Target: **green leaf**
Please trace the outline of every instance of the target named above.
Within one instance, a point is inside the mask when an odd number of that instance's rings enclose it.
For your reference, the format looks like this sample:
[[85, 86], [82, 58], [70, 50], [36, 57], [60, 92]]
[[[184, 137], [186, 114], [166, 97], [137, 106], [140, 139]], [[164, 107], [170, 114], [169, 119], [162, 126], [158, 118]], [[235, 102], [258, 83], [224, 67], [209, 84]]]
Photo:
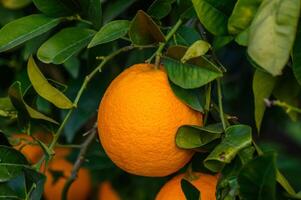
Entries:
[[52, 18], [45, 16], [41, 14], [33, 14], [35, 15], [30, 15], [13, 21], [7, 24], [3, 27], [0, 30], [0, 52], [2, 52], [17, 46], [27, 41], [48, 31], [60, 23], [61, 19], [59, 18]]
[[275, 200], [276, 177], [275, 156], [274, 154], [265, 154], [258, 157], [251, 161], [241, 169], [238, 179], [240, 194], [241, 198], [248, 200], [260, 199], [264, 199]]
[[41, 72], [32, 57], [30, 57], [28, 61], [27, 69], [28, 75], [33, 87], [39, 95], [55, 105], [57, 107], [63, 109], [70, 109], [73, 107], [73, 103], [61, 92], [50, 84]]
[[254, 103], [255, 109], [254, 111], [256, 126], [259, 133], [261, 124], [264, 114], [266, 108], [265, 104], [264, 99], [269, 98], [272, 93], [273, 90], [277, 79], [266, 73], [260, 70], [256, 70], [254, 74], [253, 83]]
[[200, 200], [201, 193], [200, 192], [193, 184], [188, 181], [184, 179], [182, 179], [181, 182], [181, 188], [186, 198], [186, 200]]
[[33, 2], [37, 8], [39, 10], [43, 13], [49, 16], [55, 17], [68, 16], [69, 16], [75, 13], [76, 10], [73, 10], [71, 5], [71, 8], [69, 4], [64, 3], [67, 1], [63, 0], [46, 0], [48, 1], [42, 0], [33, 0]]
[[131, 23], [129, 31], [129, 36], [133, 44], [140, 45], [145, 45], [157, 43], [166, 41], [165, 40], [165, 38], [163, 34], [159, 28], [156, 24], [151, 18], [151, 17], [141, 10], [139, 10], [134, 18]]
[[27, 191], [31, 191], [31, 192], [29, 196], [30, 199], [41, 199], [43, 194], [44, 188], [44, 184], [46, 180], [46, 176], [45, 175], [34, 170], [29, 168], [24, 168], [25, 181], [26, 183]]
[[246, 29], [240, 33], [235, 37], [235, 40], [239, 45], [244, 46], [248, 46], [249, 38], [249, 28]]
[[17, 200], [21, 199], [17, 196], [15, 191], [11, 189], [8, 183], [9, 182], [3, 182], [5, 183], [0, 183], [0, 199], [2, 200], [9, 199], [7, 200], [11, 200], [15, 199]]
[[197, 65], [190, 64], [188, 63], [183, 63], [174, 59], [168, 57], [164, 57], [163, 60], [165, 68], [169, 77], [172, 82], [181, 87], [186, 89], [190, 89], [197, 88], [203, 86], [217, 78], [222, 76], [222, 72], [219, 71], [219, 70], [214, 64], [204, 57], [200, 57], [198, 61]]
[[230, 43], [233, 39], [233, 36], [218, 36], [214, 37], [213, 43], [212, 45], [215, 50], [217, 50], [225, 46]]
[[20, 9], [26, 6], [31, 3], [31, 0], [2, 0], [1, 2], [3, 7], [8, 9], [15, 10]]
[[192, 45], [195, 41], [200, 39], [201, 37], [199, 33], [193, 28], [185, 26], [180, 26], [175, 35], [174, 40], [175, 45], [183, 45], [188, 46]]
[[10, 87], [8, 91], [8, 93], [12, 103], [17, 110], [18, 111], [18, 115], [19, 121], [24, 121], [19, 119], [25, 118], [24, 119], [29, 117], [35, 119], [39, 119], [44, 120], [55, 124], [59, 124], [56, 121], [50, 118], [29, 106], [24, 100], [21, 91], [21, 86], [20, 82], [14, 82]]
[[197, 14], [199, 19], [206, 29], [210, 32], [215, 35], [226, 35], [228, 31], [227, 30], [227, 24], [228, 16], [218, 8], [217, 3], [218, 5], [218, 1], [206, 0], [192, 0], [194, 8]]
[[11, 147], [4, 146], [0, 145], [0, 182], [4, 182], [9, 180], [17, 176], [21, 173], [22, 173], [22, 166], [28, 165], [28, 163], [24, 155], [22, 154], [18, 151]]
[[299, 22], [297, 31], [296, 38], [293, 49], [292, 54], [292, 61], [293, 63], [292, 68], [295, 76], [300, 86], [301, 84], [301, 21], [299, 18]]
[[101, 27], [102, 21], [102, 9], [101, 0], [80, 0], [81, 8], [82, 8], [84, 17], [88, 19], [88, 20], [92, 22], [95, 28], [98, 29]]
[[238, 152], [238, 155], [241, 161], [242, 165], [246, 165], [245, 164], [253, 159], [255, 151], [255, 148], [252, 146], [248, 146], [250, 147], [247, 147]]
[[176, 85], [170, 81], [169, 82], [169, 83], [175, 95], [191, 108], [200, 112], [204, 112], [203, 106], [202, 103], [202, 96], [200, 95], [206, 95], [204, 94], [203, 94], [203, 90], [199, 89], [184, 89]]
[[167, 16], [171, 10], [172, 7], [170, 6], [176, 1], [174, 0], [155, 0], [148, 9], [148, 13], [153, 17], [160, 20], [161, 19]]
[[256, 13], [256, 12], [262, 1], [263, 0], [238, 0], [235, 5], [234, 9], [228, 21], [228, 30], [230, 34], [237, 34], [243, 31], [247, 28], [248, 28], [252, 21]]
[[94, 46], [105, 43], [113, 41], [122, 37], [126, 35], [127, 34], [129, 29], [130, 23], [128, 20], [117, 20], [108, 23], [101, 28], [96, 34], [93, 38], [91, 42], [89, 43], [88, 48], [94, 47]]
[[184, 149], [188, 149], [197, 148], [205, 145], [211, 142], [216, 139], [220, 138], [223, 131], [222, 125], [219, 123], [217, 124], [212, 124], [205, 127], [194, 126], [186, 125], [180, 127], [177, 132], [176, 138], [176, 142], [177, 146]]
[[0, 98], [0, 115], [1, 117], [5, 117], [16, 118], [17, 116], [17, 112], [12, 103], [11, 102], [10, 98], [8, 97], [3, 97], [5, 98]]
[[95, 33], [95, 31], [79, 27], [73, 27], [71, 28], [66, 28], [62, 30], [56, 34], [44, 43], [38, 50], [37, 55], [39, 59], [45, 63], [62, 64], [72, 56], [77, 53], [85, 47], [86, 47]]
[[285, 189], [287, 193], [291, 195], [295, 195], [296, 193], [292, 186], [290, 184], [280, 171], [277, 168], [276, 170], [276, 179], [279, 184]]
[[252, 132], [251, 127], [250, 127], [246, 125], [232, 125], [225, 130], [225, 137], [223, 138], [221, 143], [217, 146], [215, 148], [208, 156], [204, 161], [204, 163], [205, 167], [206, 167], [212, 171], [217, 172], [221, 170], [224, 166], [226, 163], [230, 163], [239, 151], [248, 146], [251, 145], [252, 141]]
[[300, 9], [300, 0], [263, 0], [263, 1], [250, 27], [249, 41], [248, 50], [248, 54], [254, 62], [270, 73], [275, 76], [281, 74], [283, 69], [288, 61], [295, 37]]
[[107, 2], [110, 4], [104, 8], [103, 19], [104, 24], [105, 24], [113, 19], [122, 13], [136, 1], [138, 0], [119, 0], [117, 1], [113, 1]]
[[183, 62], [184, 63], [192, 58], [195, 58], [206, 54], [211, 47], [211, 45], [207, 42], [203, 40], [197, 40], [199, 41], [195, 41], [187, 50], [181, 60], [181, 62]]

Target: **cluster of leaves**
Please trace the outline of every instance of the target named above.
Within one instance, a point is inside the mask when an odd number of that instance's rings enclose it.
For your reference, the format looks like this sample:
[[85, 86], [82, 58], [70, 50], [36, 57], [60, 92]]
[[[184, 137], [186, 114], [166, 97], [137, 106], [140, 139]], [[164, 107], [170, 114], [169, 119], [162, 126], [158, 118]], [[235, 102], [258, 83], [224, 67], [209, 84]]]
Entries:
[[[103, 70], [103, 66], [119, 53], [134, 49], [142, 49], [150, 55], [149, 63], [155, 57], [159, 58], [164, 65], [170, 81], [170, 85], [176, 96], [192, 108], [204, 114], [204, 127], [182, 125], [177, 132], [176, 143], [180, 148], [196, 150], [203, 158], [196, 163], [198, 167], [203, 167], [212, 172], [222, 174], [218, 187], [217, 199], [257, 199], [300, 198], [277, 168], [275, 154], [270, 152], [263, 153], [252, 139], [252, 130], [250, 126], [238, 123], [236, 119], [223, 111], [221, 80], [226, 74], [226, 69], [216, 56], [216, 51], [233, 42], [245, 47], [249, 61], [254, 68], [253, 88], [255, 107], [255, 121], [259, 132], [266, 105], [264, 100], [272, 96], [278, 99], [267, 103], [285, 108], [292, 120], [298, 119], [298, 99], [300, 92], [301, 75], [300, 56], [300, 31], [297, 31], [301, 5], [300, 0], [195, 0], [190, 1], [156, 0], [148, 7], [147, 12], [140, 10], [126, 20], [114, 20], [132, 5], [135, 0], [108, 2], [79, 0], [73, 1], [45, 0], [33, 0], [34, 8], [40, 14], [26, 14], [5, 24], [0, 30], [0, 51], [8, 54], [21, 47], [23, 59], [27, 61], [26, 75], [29, 83], [16, 81], [9, 87], [8, 96], [0, 99], [0, 116], [6, 120], [6, 126], [17, 123], [25, 132], [30, 133], [33, 125], [44, 126], [55, 133], [54, 138], [58, 138], [64, 129], [67, 142], [71, 143], [80, 129], [96, 112], [96, 108], [101, 94], [85, 97], [83, 92], [98, 71]], [[42, 194], [41, 184], [46, 178], [30, 167], [22, 155], [12, 148], [2, 145], [0, 152], [0, 190], [0, 195], [13, 198], [11, 188], [26, 188], [25, 196], [19, 198], [39, 199]], [[74, 79], [75, 85], [68, 93], [65, 85], [46, 77], [42, 67], [55, 68], [54, 65], [59, 65]], [[182, 187], [188, 199], [199, 199], [199, 192], [188, 182], [182, 181]], [[41, 143], [46, 155], [46, 159], [51, 159], [54, 142], [49, 146]], [[91, 65], [83, 72], [91, 71], [85, 78], [80, 76], [81, 65]], [[31, 1], [20, 0], [15, 8], [31, 5]], [[172, 18], [173, 27], [163, 26], [168, 16]], [[72, 113], [78, 118], [70, 118], [71, 124], [67, 123]], [[146, 55], [142, 55], [140, 62], [145, 60]], [[84, 99], [88, 104], [81, 103], [79, 99]], [[57, 118], [65, 119], [61, 124]], [[15, 187], [16, 182], [24, 184]], [[60, 110], [60, 118], [55, 115]], [[30, 55], [36, 55], [36, 60]], [[84, 111], [82, 115], [76, 112]], [[75, 97], [73, 102], [70, 97]]]

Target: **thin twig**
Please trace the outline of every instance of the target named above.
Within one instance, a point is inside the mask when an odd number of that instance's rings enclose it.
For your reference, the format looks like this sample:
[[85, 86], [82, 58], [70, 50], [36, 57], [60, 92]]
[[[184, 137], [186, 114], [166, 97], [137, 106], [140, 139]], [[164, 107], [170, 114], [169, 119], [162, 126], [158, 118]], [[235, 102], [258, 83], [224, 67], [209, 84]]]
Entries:
[[287, 113], [290, 113], [291, 111], [296, 112], [301, 114], [301, 109], [293, 106], [285, 102], [279, 100], [275, 100], [271, 101], [268, 99], [264, 99], [264, 101], [267, 107], [276, 106], [281, 107], [285, 109]]
[[96, 126], [94, 126], [88, 137], [86, 139], [81, 146], [81, 149], [75, 163], [74, 164], [70, 177], [67, 180], [64, 186], [62, 193], [62, 199], [64, 200], [68, 199], [67, 198], [68, 191], [73, 182], [76, 180], [78, 172], [81, 166], [85, 160], [85, 156], [87, 152], [88, 148], [94, 139], [96, 135], [97, 131], [96, 130]]
[[221, 81], [219, 77], [217, 80], [217, 84], [218, 100], [219, 112], [221, 121], [223, 126], [224, 131], [227, 127], [225, 120], [225, 118], [223, 108], [222, 96]]

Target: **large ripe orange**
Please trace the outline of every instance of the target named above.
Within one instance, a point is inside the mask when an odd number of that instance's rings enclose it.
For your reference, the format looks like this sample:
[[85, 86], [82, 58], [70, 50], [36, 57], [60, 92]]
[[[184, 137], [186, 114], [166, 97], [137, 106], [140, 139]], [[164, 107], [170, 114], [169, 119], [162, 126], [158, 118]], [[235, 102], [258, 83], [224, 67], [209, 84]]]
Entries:
[[[64, 159], [60, 158], [55, 158], [50, 162], [48, 170], [46, 172], [46, 178], [47, 176], [46, 182], [44, 188], [44, 196], [46, 200], [60, 200], [62, 195], [62, 192], [67, 180], [71, 173], [73, 166], [71, 163]], [[87, 200], [89, 197], [91, 190], [91, 179], [89, 173], [87, 169], [81, 168], [78, 173], [78, 175], [75, 181], [74, 181], [69, 189], [67, 199], [70, 200]], [[50, 171], [54, 172], [58, 172], [63, 174], [63, 177], [61, 177], [56, 181], [54, 183], [54, 178], [51, 172]]]
[[192, 157], [194, 151], [180, 149], [176, 147], [175, 136], [178, 128], [182, 125], [202, 125], [202, 114], [191, 109], [176, 97], [169, 86], [167, 75], [163, 69], [155, 69], [154, 65], [148, 64], [137, 64], [127, 69], [123, 72], [111, 83], [104, 96], [99, 106], [98, 123], [99, 136], [102, 144], [106, 152], [113, 162], [122, 169], [133, 174], [145, 176], [165, 176], [177, 171], [185, 165]]
[[96, 199], [101, 200], [120, 200], [120, 198], [117, 192], [115, 191], [110, 182], [106, 181], [104, 182], [99, 185], [98, 192], [98, 198]]
[[[16, 139], [20, 140], [20, 141], [14, 148], [20, 151], [27, 159], [31, 164], [34, 164], [38, 162], [42, 157], [44, 153], [42, 148], [41, 148], [39, 144], [37, 144], [32, 137], [26, 134], [15, 134], [11, 137], [15, 140]], [[51, 137], [49, 134], [43, 133], [36, 133], [32, 135], [45, 143], [49, 142], [49, 141]]]
[[[197, 179], [190, 181], [201, 193], [201, 199], [204, 200], [215, 200], [216, 198], [215, 194], [216, 192], [216, 187], [218, 178], [217, 176], [209, 175], [210, 174], [196, 173]], [[186, 199], [181, 187], [181, 181], [184, 177], [184, 173], [179, 175], [173, 178], [164, 185], [159, 192], [156, 197], [156, 200], [186, 200]]]

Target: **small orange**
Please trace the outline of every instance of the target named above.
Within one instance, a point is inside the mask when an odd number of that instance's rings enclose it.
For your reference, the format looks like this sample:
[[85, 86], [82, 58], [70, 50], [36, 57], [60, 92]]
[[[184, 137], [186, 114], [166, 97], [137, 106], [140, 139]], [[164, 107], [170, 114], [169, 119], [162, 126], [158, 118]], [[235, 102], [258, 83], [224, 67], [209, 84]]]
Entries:
[[[196, 173], [197, 179], [190, 181], [196, 188], [200, 190], [201, 194], [201, 199], [204, 200], [215, 200], [216, 198], [215, 194], [216, 192], [216, 187], [218, 179], [218, 176], [200, 173]], [[184, 200], [186, 199], [181, 187], [181, 181], [184, 177], [184, 173], [174, 177], [163, 186], [159, 192], [156, 197], [156, 200]]]
[[[30, 136], [26, 134], [15, 134], [11, 137], [14, 139], [16, 139], [20, 140], [20, 143], [18, 145], [14, 146], [14, 148], [20, 151], [27, 159], [31, 164], [34, 164], [38, 162], [42, 157], [44, 153], [43, 150], [38, 143], [34, 141], [34, 139]], [[43, 142], [49, 142], [50, 138], [50, 135], [45, 133], [36, 133], [32, 135]]]
[[178, 128], [183, 125], [202, 125], [202, 114], [191, 109], [176, 97], [170, 87], [167, 75], [163, 68], [157, 69], [151, 64], [136, 64], [123, 71], [110, 85], [106, 91], [99, 106], [98, 121], [98, 127], [101, 144], [110, 158], [117, 166], [126, 171], [133, 174], [145, 176], [165, 176], [175, 172], [184, 166], [191, 158], [194, 152], [190, 150], [181, 149], [176, 146], [175, 139], [176, 133]]
[[[46, 172], [46, 178], [47, 176], [46, 182], [44, 188], [44, 196], [46, 200], [61, 200], [62, 192], [68, 178], [70, 177], [73, 166], [71, 163], [64, 159], [57, 157], [52, 160], [49, 164], [49, 168]], [[72, 184], [68, 191], [67, 200], [84, 200], [88, 199], [90, 194], [91, 188], [91, 179], [89, 173], [87, 169], [81, 168], [78, 173], [76, 180]], [[59, 172], [63, 174], [63, 177], [60, 177], [55, 181], [51, 172]]]
[[118, 194], [114, 189], [109, 181], [106, 181], [102, 183], [99, 185], [98, 194], [98, 198], [96, 199], [101, 200], [120, 200], [120, 198]]

